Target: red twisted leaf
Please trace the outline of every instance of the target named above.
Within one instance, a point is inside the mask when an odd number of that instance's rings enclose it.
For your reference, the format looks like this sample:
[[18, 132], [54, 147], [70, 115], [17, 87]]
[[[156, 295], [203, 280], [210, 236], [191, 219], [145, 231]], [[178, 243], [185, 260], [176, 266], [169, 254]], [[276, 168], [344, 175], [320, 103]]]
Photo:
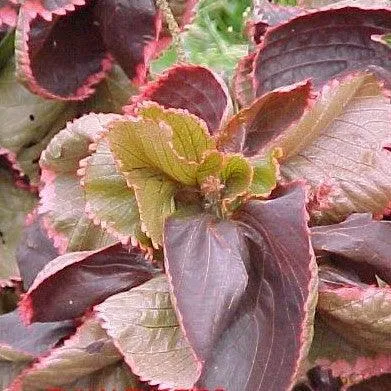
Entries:
[[233, 78], [233, 93], [236, 99], [242, 107], [248, 106], [254, 101], [255, 95], [253, 84], [253, 64], [255, 56], [255, 52], [240, 59], [235, 70]]

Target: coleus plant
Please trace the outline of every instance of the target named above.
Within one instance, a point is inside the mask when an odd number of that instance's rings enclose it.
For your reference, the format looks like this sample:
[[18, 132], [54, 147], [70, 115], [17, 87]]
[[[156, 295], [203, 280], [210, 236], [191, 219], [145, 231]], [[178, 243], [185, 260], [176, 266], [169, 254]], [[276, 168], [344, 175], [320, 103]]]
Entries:
[[[90, 114], [75, 121], [53, 138], [40, 160], [43, 184], [39, 212], [30, 219], [18, 258], [26, 292], [19, 305], [25, 322], [44, 322], [43, 334], [57, 330], [40, 351], [32, 351], [27, 338], [22, 338], [23, 347], [14, 343], [23, 328], [17, 316], [0, 317], [0, 326], [15, 326], [15, 334], [5, 335], [0, 352], [11, 362], [22, 362], [27, 368], [8, 386], [8, 390], [89, 387], [104, 387], [113, 384], [113, 371], [122, 373], [115, 386], [137, 385], [137, 379], [162, 388], [199, 388], [235, 390], [311, 390], [367, 387], [372, 381], [388, 388], [389, 378], [371, 378], [390, 371], [389, 337], [390, 222], [377, 220], [389, 212], [390, 186], [390, 102], [381, 80], [362, 70], [368, 67], [386, 76], [390, 49], [370, 36], [387, 33], [388, 10], [338, 9], [307, 12], [274, 28], [268, 28], [256, 53], [243, 60], [234, 81], [240, 102], [250, 102], [236, 115], [225, 83], [204, 67], [178, 65], [149, 86], [124, 109], [124, 115]], [[285, 80], [268, 74], [276, 69], [270, 64], [291, 52], [281, 43], [299, 45], [290, 50], [300, 54]], [[336, 66], [324, 73], [324, 49], [334, 46], [342, 47], [345, 74]], [[331, 36], [329, 45], [323, 43], [324, 36], [312, 33], [332, 22], [341, 30], [348, 29], [345, 46]], [[65, 334], [58, 332], [70, 318], [78, 330], [62, 344], [49, 351]], [[297, 41], [282, 34], [293, 29], [305, 28]], [[359, 61], [351, 38], [365, 43]], [[312, 369], [305, 381], [302, 374], [314, 365], [323, 376], [316, 378]], [[269, 66], [264, 64], [267, 49], [275, 52], [269, 53]], [[279, 44], [266, 46], [274, 37]], [[319, 265], [319, 290], [315, 251]], [[314, 323], [315, 337], [310, 349]], [[156, 260], [153, 265], [144, 256]]]

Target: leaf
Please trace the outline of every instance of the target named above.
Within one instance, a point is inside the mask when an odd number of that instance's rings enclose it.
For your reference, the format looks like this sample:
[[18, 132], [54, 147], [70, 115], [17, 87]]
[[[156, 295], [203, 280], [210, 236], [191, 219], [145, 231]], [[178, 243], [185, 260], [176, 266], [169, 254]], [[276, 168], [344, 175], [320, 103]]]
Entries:
[[4, 361], [0, 361], [0, 388], [5, 391], [14, 378], [18, 376], [23, 370], [29, 366], [29, 362], [18, 362]]
[[140, 95], [133, 100], [133, 104], [124, 108], [127, 114], [131, 114], [139, 102], [153, 101], [166, 108], [186, 109], [192, 114], [205, 121], [210, 134], [214, 135], [230, 116], [232, 109], [232, 104], [227, 87], [222, 80], [208, 69], [202, 66], [186, 65], [182, 65], [173, 67], [156, 80], [148, 84]]
[[19, 272], [16, 260], [16, 249], [20, 241], [25, 218], [28, 213], [33, 209], [34, 205], [37, 201], [35, 196], [28, 191], [15, 187], [12, 176], [9, 172], [4, 169], [0, 163], [0, 253], [0, 287], [8, 283], [10, 279], [19, 277]]
[[353, 212], [369, 212], [381, 214], [388, 204], [391, 197], [391, 190], [389, 178], [391, 171], [391, 154], [384, 148], [390, 139], [391, 129], [390, 124], [391, 106], [388, 99], [381, 94], [380, 86], [372, 75], [360, 74], [355, 77], [349, 77], [340, 82], [336, 82], [325, 88], [312, 108], [307, 111], [299, 122], [272, 140], [265, 146], [266, 150], [277, 146], [282, 148], [285, 157], [281, 167], [282, 176], [286, 179], [305, 178], [310, 185], [314, 193], [322, 186], [328, 185], [331, 190], [328, 210], [322, 212], [316, 218], [320, 221], [341, 221]]
[[157, 123], [149, 119], [130, 119], [126, 121], [119, 121], [114, 124], [106, 137], [116, 160], [118, 160], [120, 170], [124, 175], [129, 186], [134, 188], [141, 219], [144, 225], [143, 229], [151, 239], [153, 244], [156, 248], [161, 241], [164, 219], [174, 211], [174, 195], [178, 187], [182, 184], [190, 186], [197, 184], [197, 175], [198, 163], [190, 162], [179, 156], [172, 141], [176, 136], [176, 128], [172, 128], [164, 122]]
[[361, 267], [369, 268], [373, 273], [377, 275], [390, 285], [391, 283], [391, 244], [389, 239], [391, 236], [391, 222], [373, 220], [370, 214], [353, 214], [344, 221], [338, 224], [315, 227], [311, 227], [311, 239], [315, 252], [319, 255], [327, 254], [333, 256], [335, 261], [342, 266], [347, 262], [351, 262], [352, 269], [357, 269]]
[[149, 62], [156, 53], [158, 36], [160, 31], [161, 17], [159, 13], [156, 9], [155, 2], [150, 0], [120, 2], [117, 0], [97, 0], [93, 7], [93, 20], [98, 21], [99, 31], [105, 45], [128, 76], [136, 82], [140, 84], [144, 82], [147, 74]]
[[66, 123], [66, 121], [71, 119], [75, 116], [76, 110], [76, 105], [62, 102], [47, 101], [33, 94], [28, 91], [16, 81], [13, 61], [11, 58], [0, 72], [0, 147], [6, 148], [14, 153], [22, 171], [29, 177], [31, 185], [37, 187], [39, 183], [39, 171], [38, 160], [43, 149], [45, 149], [50, 140]]
[[221, 172], [223, 165], [224, 158], [223, 154], [217, 151], [211, 151], [206, 153], [204, 159], [198, 168], [197, 173], [197, 181], [201, 186], [203, 182], [210, 176], [216, 176]]
[[172, 143], [174, 149], [180, 157], [185, 159], [189, 162], [202, 163], [205, 152], [216, 148], [215, 141], [208, 133], [205, 123], [195, 116], [188, 113], [189, 112], [175, 109], [165, 109], [157, 104], [152, 103], [144, 103], [137, 111], [138, 115], [146, 119], [150, 119], [157, 123], [162, 121], [172, 128]]
[[[152, 278], [157, 272], [150, 263], [145, 260], [142, 251], [136, 248], [129, 250], [124, 249], [119, 243], [96, 251], [90, 251], [69, 253], [61, 256], [48, 263], [38, 275], [34, 282], [22, 299], [20, 305], [24, 319], [29, 323], [39, 321], [45, 322], [50, 321], [64, 320], [78, 317], [84, 314], [89, 307], [101, 302], [112, 295], [139, 285]], [[52, 299], [47, 303], [48, 297]]]
[[113, 238], [107, 233], [103, 232], [101, 228], [94, 225], [92, 221], [86, 216], [84, 192], [80, 187], [77, 171], [79, 167], [79, 161], [90, 155], [89, 144], [97, 140], [110, 122], [122, 117], [112, 114], [89, 114], [78, 119], [71, 123], [53, 138], [41, 157], [40, 164], [42, 171], [42, 178], [43, 186], [40, 192], [40, 202], [39, 213], [46, 213], [45, 222], [49, 232], [49, 236], [54, 239], [54, 243], [62, 255], [67, 251], [93, 250], [113, 242]]
[[22, 3], [28, 13], [34, 15], [38, 14], [42, 16], [45, 20], [50, 21], [57, 15], [63, 15], [67, 12], [72, 11], [77, 7], [75, 6], [81, 6], [85, 4], [85, 0], [40, 0], [36, 1], [32, 0], [26, 0]]
[[251, 22], [251, 34], [254, 41], [257, 45], [262, 42], [262, 37], [269, 27], [277, 26], [283, 23], [285, 23], [304, 12], [304, 9], [297, 7], [290, 7], [285, 3], [289, 3], [289, 0], [285, 2], [281, 1], [275, 4], [266, 0], [256, 0], [254, 6], [253, 14], [254, 13], [253, 19]]
[[322, 282], [319, 288], [319, 297], [317, 307], [318, 312], [331, 328], [341, 335], [354, 346], [360, 347], [363, 346], [368, 352], [385, 353], [391, 353], [390, 334], [391, 336], [391, 321], [389, 318], [391, 303], [391, 291], [389, 287], [385, 288], [380, 288], [375, 286], [371, 286], [349, 279], [347, 284], [344, 279], [341, 283], [335, 277], [325, 273], [321, 270], [320, 278]]
[[223, 168], [221, 172], [222, 180], [224, 187], [222, 194], [222, 197], [227, 200], [234, 200], [237, 196], [242, 195], [247, 191], [251, 183], [253, 176], [253, 170], [251, 166], [247, 160], [243, 157], [239, 155], [231, 155], [226, 157]]
[[95, 223], [99, 223], [105, 230], [120, 240], [124, 243], [128, 243], [130, 238], [135, 246], [138, 241], [143, 245], [150, 246], [150, 241], [142, 232], [139, 212], [137, 202], [133, 191], [127, 184], [124, 175], [116, 168], [114, 158], [105, 139], [101, 139], [97, 144], [95, 152], [82, 163], [83, 167], [78, 172], [81, 176], [81, 183], [85, 191], [86, 209], [86, 213]]
[[252, 74], [253, 68], [252, 68], [255, 56], [255, 52], [253, 52], [240, 59], [235, 69], [232, 85], [233, 91], [235, 98], [239, 103], [241, 107], [245, 107], [250, 105], [255, 99], [255, 95], [253, 85]]
[[13, 383], [10, 388], [11, 390], [20, 389], [24, 391], [35, 391], [66, 385], [83, 377], [108, 366], [118, 361], [122, 358], [111, 341], [95, 319], [89, 318], [78, 328], [75, 334], [65, 341], [63, 346], [53, 349], [48, 356], [43, 356], [35, 363], [21, 374]]
[[54, 347], [61, 339], [69, 335], [74, 331], [73, 322], [69, 321], [64, 322], [42, 323], [37, 323], [33, 325], [26, 326], [22, 324], [18, 311], [14, 311], [0, 316], [0, 359], [14, 362], [23, 361], [30, 361]]
[[23, 230], [19, 244], [16, 251], [16, 258], [18, 266], [23, 283], [24, 290], [28, 290], [37, 275], [43, 268], [47, 264], [59, 255], [58, 250], [53, 246], [53, 241], [49, 239], [46, 231], [44, 227], [44, 220], [42, 215], [40, 216], [34, 215], [29, 217]]
[[211, 389], [218, 387], [226, 389], [247, 391], [258, 390], [280, 391], [291, 389], [297, 380], [302, 362], [306, 356], [312, 336], [313, 317], [315, 308], [317, 284], [316, 263], [309, 240], [305, 207], [306, 194], [302, 183], [295, 183], [282, 188], [275, 198], [267, 201], [248, 201], [235, 217], [244, 225], [244, 232], [248, 237], [247, 242], [250, 258], [247, 268], [249, 283], [238, 310], [230, 326], [226, 329], [214, 350], [212, 358], [206, 363], [205, 371], [198, 386]]
[[182, 327], [199, 361], [203, 363], [208, 359], [222, 333], [228, 326], [239, 305], [240, 300], [246, 289], [248, 277], [245, 265], [248, 261], [248, 254], [244, 238], [238, 227], [234, 223], [227, 221], [219, 221], [211, 215], [205, 214], [184, 218], [169, 217], [165, 223], [164, 238], [165, 268], [172, 286], [172, 299]]
[[228, 152], [242, 153], [247, 157], [264, 154], [264, 147], [269, 141], [273, 139], [289, 126], [296, 123], [302, 116], [306, 109], [312, 105], [311, 85], [310, 82], [305, 82], [268, 93], [258, 99], [250, 106], [243, 109], [231, 119], [218, 135], [217, 140], [218, 149]]
[[277, 181], [279, 178], [279, 166], [278, 159], [282, 157], [282, 153], [280, 149], [277, 148], [266, 154], [263, 158], [256, 157], [256, 161], [252, 162], [253, 168], [253, 176], [252, 181], [250, 185], [249, 190], [254, 196], [259, 197], [265, 197], [269, 196], [271, 192], [277, 185]]
[[126, 363], [131, 367], [132, 371], [144, 381], [148, 381], [152, 385], [160, 384], [160, 388], [191, 388], [199, 376], [199, 367], [195, 360], [193, 351], [182, 332], [171, 304], [169, 286], [166, 277], [162, 275], [153, 279], [142, 285], [129, 291], [112, 296], [95, 308], [98, 317], [122, 354]]
[[[254, 83], [257, 97], [276, 88], [302, 81], [308, 78], [312, 78], [316, 86], [320, 86], [340, 73], [364, 69], [370, 65], [374, 65], [384, 68], [389, 74], [391, 64], [389, 47], [371, 39], [373, 35], [380, 35], [391, 29], [389, 10], [385, 9], [365, 9], [347, 7], [339, 9], [324, 10], [301, 15], [289, 21], [267, 31], [257, 52], [254, 64]], [[296, 35], [291, 36], [294, 30]]]
[[46, 98], [65, 100], [82, 100], [94, 93], [96, 84], [103, 80], [110, 69], [112, 62], [108, 55], [101, 39], [99, 27], [94, 22], [94, 18], [92, 14], [93, 5], [84, 5], [83, 7], [73, 8], [64, 14], [55, 17], [54, 22], [46, 20], [35, 12], [31, 12], [27, 4], [20, 10], [15, 42], [16, 52], [17, 76], [31, 92]]

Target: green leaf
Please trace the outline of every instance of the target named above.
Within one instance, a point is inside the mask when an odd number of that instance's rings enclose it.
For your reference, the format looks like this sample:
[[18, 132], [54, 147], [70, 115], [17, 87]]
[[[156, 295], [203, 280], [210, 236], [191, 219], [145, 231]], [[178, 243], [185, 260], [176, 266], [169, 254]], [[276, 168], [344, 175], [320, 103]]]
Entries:
[[86, 207], [87, 215], [123, 242], [127, 242], [131, 237], [133, 244], [136, 244], [135, 240], [146, 246], [150, 246], [150, 241], [142, 232], [139, 212], [137, 203], [133, 189], [127, 186], [126, 180], [122, 173], [116, 168], [114, 158], [110, 150], [106, 140], [102, 139], [97, 143], [96, 152], [86, 159], [84, 168], [78, 172], [83, 174], [81, 181], [85, 191]]
[[6, 148], [16, 154], [17, 159], [23, 171], [30, 179], [30, 183], [36, 187], [39, 183], [39, 170], [38, 161], [41, 153], [55, 134], [65, 126], [67, 120], [71, 119], [75, 116], [77, 109], [77, 104], [44, 99], [29, 92], [15, 80], [15, 68], [12, 58], [0, 72], [0, 147]]
[[228, 200], [232, 200], [238, 196], [244, 194], [248, 189], [251, 183], [253, 175], [253, 170], [248, 161], [243, 157], [239, 155], [232, 155], [227, 157], [224, 163], [224, 167], [221, 173], [222, 181], [224, 185], [223, 198]]
[[[133, 187], [138, 205], [142, 223], [142, 229], [151, 239], [153, 244], [156, 248], [161, 244], [164, 219], [175, 210], [174, 197], [176, 190], [184, 185], [195, 186], [197, 182], [198, 163], [205, 152], [214, 145], [201, 124], [192, 116], [173, 109], [163, 111], [157, 106], [153, 105], [140, 111], [145, 118], [123, 121], [117, 121], [112, 127], [107, 137], [111, 149], [122, 173], [125, 177], [129, 186]], [[190, 161], [185, 158], [193, 159], [196, 161]], [[159, 120], [164, 118], [164, 122]]]
[[0, 253], [0, 285], [5, 282], [9, 281], [10, 277], [19, 277], [19, 272], [16, 260], [16, 249], [20, 240], [26, 215], [31, 212], [37, 201], [36, 197], [31, 193], [25, 190], [15, 187], [12, 176], [7, 170], [2, 167], [0, 161]]
[[282, 153], [280, 149], [277, 148], [272, 151], [267, 153], [263, 158], [259, 157], [253, 162], [251, 162], [253, 167], [253, 178], [249, 189], [251, 193], [255, 196], [260, 197], [267, 197], [276, 186], [279, 175], [279, 165], [277, 159], [281, 157]]
[[65, 341], [64, 345], [58, 348], [53, 349], [48, 355], [40, 358], [38, 362], [33, 364], [28, 370], [24, 372], [15, 380], [14, 385], [18, 384], [25, 391], [38, 391], [44, 389], [66, 385], [94, 372], [121, 360], [121, 356], [108, 336], [95, 319], [89, 318], [79, 327], [75, 334]]
[[192, 350], [180, 327], [171, 303], [169, 286], [166, 276], [161, 275], [138, 287], [111, 297], [96, 307], [97, 316], [102, 320], [103, 326], [114, 341], [134, 373], [152, 384], [159, 384], [161, 388], [192, 388], [199, 376], [199, 369]]
[[85, 202], [84, 193], [80, 185], [77, 173], [79, 166], [79, 161], [90, 155], [89, 145], [97, 140], [110, 122], [121, 117], [113, 114], [89, 114], [78, 119], [71, 123], [53, 138], [41, 157], [40, 163], [42, 170], [42, 179], [44, 185], [40, 192], [41, 199], [39, 213], [46, 213], [45, 218], [55, 245], [59, 248], [60, 252], [91, 250], [102, 247], [113, 242], [113, 238], [90, 220], [85, 211]]
[[224, 157], [220, 152], [216, 151], [210, 151], [205, 155], [204, 159], [200, 165], [197, 172], [197, 180], [200, 185], [208, 176], [216, 176], [221, 170], [223, 166]]
[[162, 120], [172, 128], [172, 144], [174, 149], [180, 157], [184, 158], [189, 162], [201, 163], [205, 153], [208, 150], [216, 149], [216, 145], [214, 139], [210, 136], [207, 128], [204, 122], [195, 116], [185, 111], [174, 109], [165, 109], [161, 106], [152, 102], [150, 102], [138, 109], [138, 113], [141, 117], [151, 119], [158, 123]]

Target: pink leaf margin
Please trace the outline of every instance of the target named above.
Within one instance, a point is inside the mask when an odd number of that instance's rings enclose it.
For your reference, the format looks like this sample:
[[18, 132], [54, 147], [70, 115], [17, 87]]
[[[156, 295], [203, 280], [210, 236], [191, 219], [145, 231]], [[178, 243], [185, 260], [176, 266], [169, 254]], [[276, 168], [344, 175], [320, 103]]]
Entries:
[[[85, 80], [84, 84], [75, 91], [75, 93], [65, 97], [54, 94], [41, 86], [34, 76], [31, 67], [31, 62], [29, 56], [29, 46], [28, 46], [31, 21], [37, 17], [38, 11], [31, 12], [27, 5], [20, 10], [18, 23], [16, 31], [15, 47], [16, 69], [17, 78], [28, 87], [30, 91], [45, 98], [66, 101], [80, 101], [85, 99], [92, 95], [95, 91], [95, 86], [101, 82], [105, 78], [112, 68], [113, 62], [113, 57], [108, 53], [106, 57], [101, 60], [101, 70], [97, 73], [91, 75]], [[60, 15], [65, 15], [67, 10], [65, 9]], [[76, 8], [72, 6], [69, 11], [74, 11]], [[51, 16], [46, 20], [51, 21]]]

